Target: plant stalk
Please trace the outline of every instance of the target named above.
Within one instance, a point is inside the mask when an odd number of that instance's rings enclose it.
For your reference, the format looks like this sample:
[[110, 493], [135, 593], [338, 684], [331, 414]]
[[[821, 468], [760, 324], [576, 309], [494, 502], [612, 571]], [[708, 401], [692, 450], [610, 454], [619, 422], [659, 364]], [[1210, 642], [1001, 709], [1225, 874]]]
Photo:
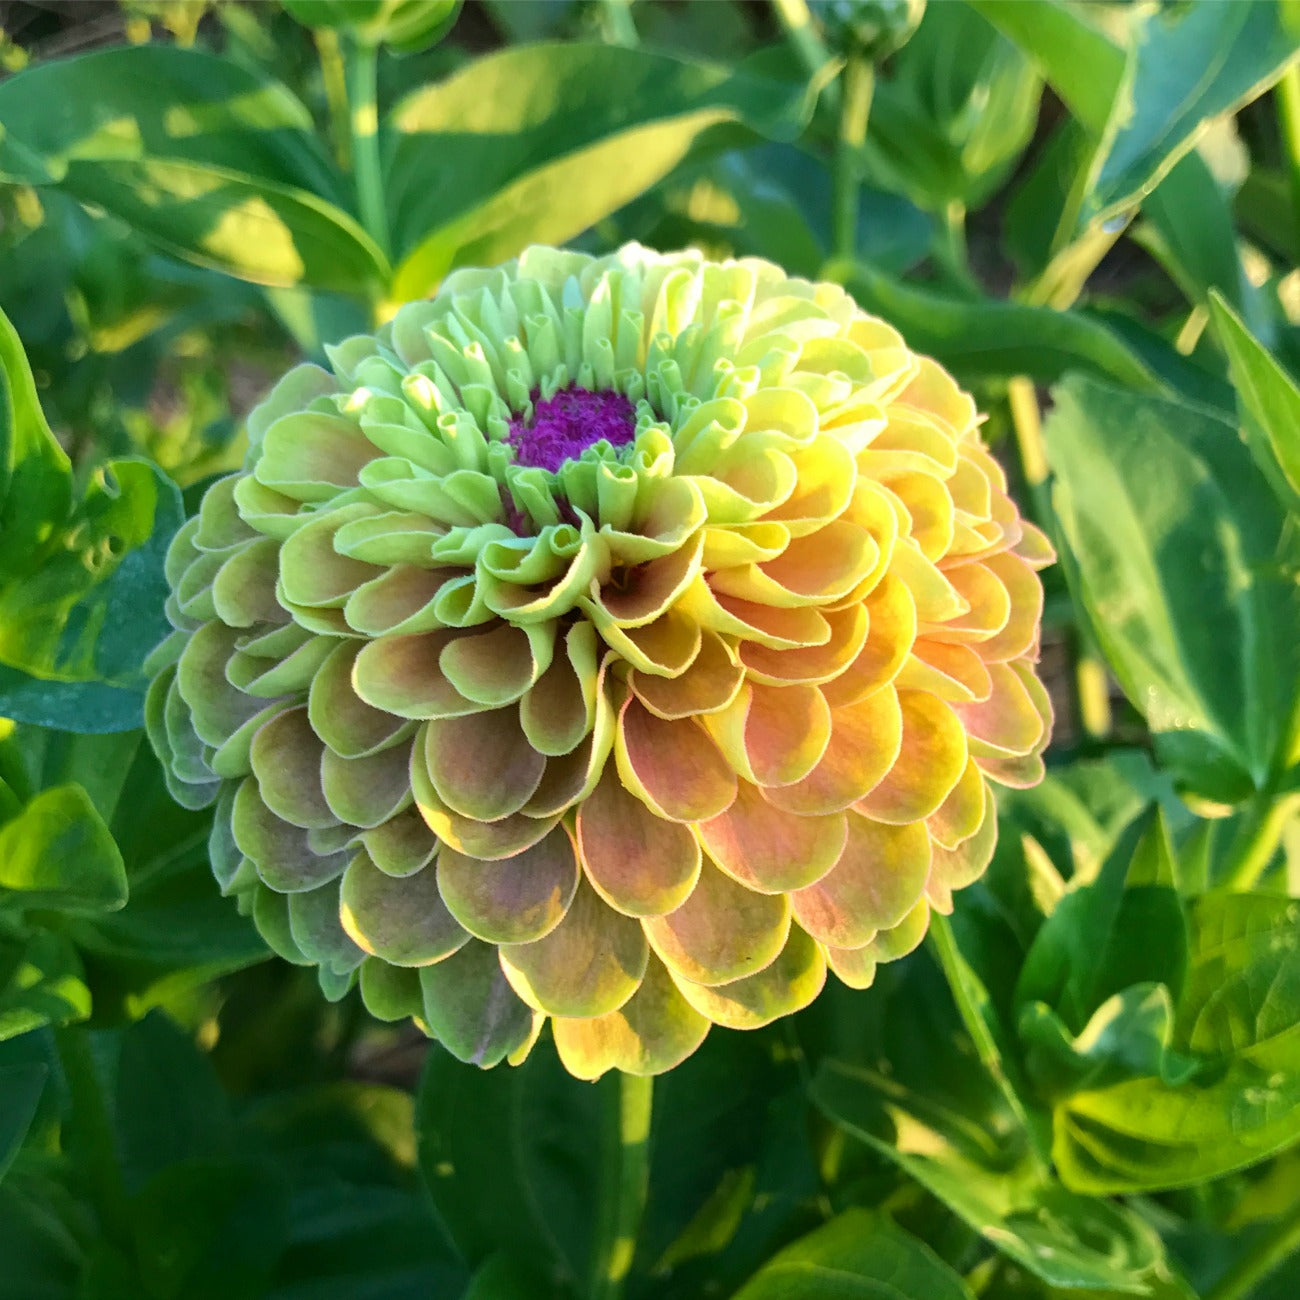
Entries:
[[653, 1078], [619, 1073], [617, 1096], [611, 1105], [605, 1140], [605, 1157], [594, 1267], [590, 1290], [591, 1300], [620, 1300], [633, 1259], [648, 1190], [649, 1174], [649, 1145], [653, 1100]]
[[631, 0], [601, 0], [606, 31], [611, 42], [622, 47], [634, 48], [639, 45], [639, 36], [631, 12]]
[[321, 69], [322, 82], [328, 108], [330, 141], [339, 166], [346, 171], [351, 170], [351, 133], [346, 72], [338, 33], [334, 29], [321, 27], [312, 30]]
[[1240, 1258], [1219, 1282], [1206, 1296], [1206, 1300], [1248, 1300], [1258, 1283], [1262, 1280], [1300, 1247], [1300, 1213], [1282, 1218], [1249, 1250]]
[[833, 194], [831, 241], [833, 256], [852, 260], [856, 254], [860, 197], [859, 152], [865, 140], [874, 88], [874, 68], [867, 57], [859, 52], [850, 58], [844, 69], [838, 134], [832, 174]]
[[1291, 191], [1292, 213], [1296, 236], [1300, 240], [1300, 65], [1293, 63], [1277, 83], [1276, 90], [1277, 113]]
[[[772, 0], [772, 6], [782, 30], [791, 42], [807, 73], [812, 77], [819, 76], [832, 55], [822, 39], [816, 23], [805, 0]], [[834, 104], [838, 98], [838, 88], [833, 84], [827, 88], [828, 102]]]
[[1226, 887], [1235, 891], [1249, 891], [1258, 883], [1277, 849], [1287, 822], [1300, 806], [1300, 794], [1279, 795], [1270, 784], [1258, 793], [1247, 806], [1242, 816], [1242, 821], [1230, 847], [1223, 871], [1223, 881]]
[[386, 208], [379, 149], [377, 83], [377, 48], [355, 41], [350, 47], [348, 61], [348, 102], [353, 176], [356, 188], [359, 213], [363, 227], [387, 257], [390, 250]]

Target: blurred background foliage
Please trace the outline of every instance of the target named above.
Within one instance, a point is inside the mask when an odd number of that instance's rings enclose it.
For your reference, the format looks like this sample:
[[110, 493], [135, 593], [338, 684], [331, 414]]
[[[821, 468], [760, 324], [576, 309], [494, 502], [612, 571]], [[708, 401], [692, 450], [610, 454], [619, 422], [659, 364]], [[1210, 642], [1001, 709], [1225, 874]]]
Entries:
[[[1300, 1277], [1300, 629], [1296, 523], [1300, 484], [1300, 12], [1293, 0], [707, 0], [80, 0], [7, 0], [0, 7], [0, 301], [0, 625], [0, 1119], [0, 1297], [10, 1300], [650, 1297], [1180, 1298], [1281, 1300]], [[160, 634], [165, 542], [210, 479], [240, 463], [243, 416], [282, 369], [434, 290], [452, 267], [503, 261], [534, 241], [605, 250], [627, 241], [773, 259], [795, 274], [836, 279], [972, 388], [1021, 502], [1056, 538], [1063, 562], [1049, 573], [1043, 656], [1059, 719], [1047, 783], [1003, 800], [997, 859], [922, 953], [882, 971], [871, 993], [832, 988], [796, 1019], [750, 1035], [719, 1033], [658, 1087], [645, 1211], [630, 1265], [600, 1216], [617, 1174], [616, 1083], [575, 1084], [542, 1049], [523, 1068], [480, 1075], [411, 1033], [370, 1022], [354, 993], [328, 1005], [307, 973], [274, 961], [216, 888], [206, 863], [206, 816], [173, 805], [139, 731], [143, 656]]]

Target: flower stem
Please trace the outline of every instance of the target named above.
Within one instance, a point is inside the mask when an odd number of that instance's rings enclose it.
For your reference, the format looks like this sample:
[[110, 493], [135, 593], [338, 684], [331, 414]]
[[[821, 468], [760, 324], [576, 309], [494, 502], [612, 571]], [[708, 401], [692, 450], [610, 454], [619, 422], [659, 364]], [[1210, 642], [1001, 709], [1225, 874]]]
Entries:
[[1269, 785], [1254, 796], [1243, 812], [1240, 824], [1229, 848], [1223, 871], [1224, 884], [1231, 890], [1246, 891], [1253, 889], [1268, 866], [1280, 843], [1285, 826], [1297, 809], [1300, 797], [1295, 794], [1280, 795]]
[[389, 250], [389, 238], [382, 172], [379, 153], [377, 85], [377, 48], [355, 41], [350, 47], [348, 62], [348, 91], [351, 138], [352, 169], [357, 192], [358, 208], [363, 226], [387, 257]]
[[653, 1098], [653, 1078], [620, 1073], [615, 1101], [611, 1104], [605, 1140], [605, 1157], [593, 1274], [590, 1290], [591, 1300], [619, 1300], [623, 1293], [623, 1285], [632, 1264], [649, 1182], [649, 1143]]
[[1253, 1293], [1255, 1286], [1300, 1247], [1300, 1214], [1284, 1216], [1245, 1253], [1206, 1296], [1206, 1300], [1245, 1300]]
[[639, 36], [631, 12], [631, 0], [602, 0], [604, 24], [611, 43], [633, 49], [639, 45]]
[[[832, 56], [821, 36], [816, 21], [811, 13], [805, 0], [772, 0], [772, 6], [781, 27], [793, 46], [807, 73], [812, 77], [818, 77]], [[833, 84], [827, 88], [827, 101], [833, 104], [838, 100], [838, 88]]]
[[323, 27], [312, 29], [321, 69], [322, 81], [329, 113], [329, 132], [331, 144], [340, 167], [348, 171], [351, 167], [351, 137], [347, 82], [339, 36], [335, 29]]
[[832, 251], [835, 257], [851, 259], [856, 255], [859, 209], [859, 152], [865, 139], [874, 87], [874, 69], [865, 54], [857, 53], [850, 57], [844, 69], [839, 128], [833, 164]]
[[1300, 65], [1293, 63], [1276, 85], [1277, 111], [1284, 153], [1288, 170], [1292, 203], [1292, 217], [1295, 228], [1293, 234], [1300, 240]]

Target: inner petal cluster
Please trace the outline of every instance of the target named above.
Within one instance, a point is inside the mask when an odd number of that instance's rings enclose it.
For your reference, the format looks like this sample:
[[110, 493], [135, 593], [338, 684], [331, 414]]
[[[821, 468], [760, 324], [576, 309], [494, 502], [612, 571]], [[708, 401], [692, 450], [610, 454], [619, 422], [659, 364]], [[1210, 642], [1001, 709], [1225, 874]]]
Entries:
[[695, 1049], [711, 1025], [750, 1029], [808, 1005], [830, 972], [855, 988], [921, 941], [931, 913], [986, 868], [997, 832], [989, 781], [1025, 786], [1040, 777], [1051, 712], [1035, 670], [1047, 543], [1011, 503], [1002, 471], [981, 443], [975, 406], [944, 371], [834, 286], [794, 280], [763, 261], [719, 262], [628, 247], [603, 259], [537, 247], [503, 268], [454, 272], [433, 300], [405, 305], [382, 331], [333, 348], [329, 367], [292, 370], [250, 418], [246, 466], [213, 486], [169, 554], [173, 635], [157, 652], [147, 722], [179, 800], [217, 804], [211, 851], [217, 877], [286, 959], [315, 966], [330, 997], [357, 985], [374, 1015], [415, 1019], [458, 1056], [484, 1064], [523, 1059], [546, 1021], [574, 1074], [665, 1071]]

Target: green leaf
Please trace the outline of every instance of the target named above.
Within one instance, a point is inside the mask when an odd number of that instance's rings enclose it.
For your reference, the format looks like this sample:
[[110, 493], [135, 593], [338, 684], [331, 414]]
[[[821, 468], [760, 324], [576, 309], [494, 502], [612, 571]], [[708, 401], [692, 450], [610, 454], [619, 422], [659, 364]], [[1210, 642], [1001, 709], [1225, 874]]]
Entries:
[[35, 185], [56, 184], [80, 201], [116, 215], [171, 254], [248, 280], [269, 285], [307, 284], [359, 293], [388, 277], [382, 254], [346, 209], [344, 182], [314, 136], [309, 111], [284, 87], [232, 61], [192, 49], [148, 44], [104, 49], [66, 59], [37, 62], [0, 85], [0, 179]]
[[1079, 314], [997, 300], [969, 301], [904, 284], [863, 263], [835, 263], [823, 268], [823, 274], [842, 281], [862, 306], [894, 324], [918, 351], [933, 355], [964, 381], [1027, 374], [1044, 384], [1054, 382], [1069, 370], [1090, 372], [1141, 390], [1158, 391], [1161, 386], [1149, 368], [1104, 325]]
[[137, 1267], [148, 1294], [164, 1300], [252, 1300], [265, 1295], [285, 1245], [289, 1224], [288, 1190], [282, 1173], [269, 1161], [214, 1158], [174, 1164], [160, 1170], [130, 1203]]
[[870, 129], [861, 154], [869, 175], [933, 212], [955, 202], [975, 207], [991, 194], [1029, 143], [1037, 118], [1042, 83], [1030, 60], [975, 9], [962, 3], [929, 5], [915, 34], [890, 62], [890, 74], [877, 80], [871, 103]]
[[1261, 467], [1277, 481], [1280, 473], [1283, 504], [1292, 510], [1300, 509], [1300, 388], [1251, 333], [1227, 301], [1217, 293], [1211, 293], [1210, 302], [1216, 332], [1228, 357], [1231, 374], [1238, 397], [1243, 426]]
[[69, 460], [52, 435], [40, 406], [32, 373], [19, 337], [6, 315], [0, 311], [0, 574], [10, 570], [44, 542], [67, 515], [72, 490]]
[[208, 1057], [198, 1050], [192, 1039], [163, 1013], [156, 1010], [131, 1027], [122, 1038], [115, 1084], [115, 1125], [123, 1178], [129, 1191], [147, 1193], [147, 1183], [170, 1167], [195, 1158], [209, 1159], [228, 1154], [233, 1132], [229, 1104]]
[[4, 1177], [16, 1157], [33, 1119], [43, 1091], [48, 1073], [46, 1066], [38, 1061], [0, 1068], [0, 1180]]
[[535, 1050], [520, 1067], [485, 1071], [460, 1063], [437, 1047], [430, 1052], [417, 1094], [415, 1119], [420, 1168], [435, 1207], [462, 1255], [475, 1266], [499, 1251], [525, 1258], [554, 1289], [584, 1278], [594, 1235], [591, 1208], [598, 1184], [597, 1165], [601, 1116], [618, 1081], [612, 1077], [577, 1088], [551, 1050]]
[[[163, 564], [168, 544], [183, 519], [179, 491], [159, 469], [142, 461], [121, 460], [94, 471], [82, 503], [39, 554], [0, 580], [0, 665], [13, 671], [0, 676], [0, 714], [74, 731], [120, 730], [140, 725], [146, 679], [141, 669], [145, 656], [170, 630], [162, 608], [168, 591]], [[69, 682], [86, 688], [64, 697], [39, 685], [41, 681]], [[94, 709], [83, 719], [78, 708], [89, 703]]]
[[905, 1300], [909, 1297], [923, 1297], [927, 1300], [972, 1300], [972, 1294], [960, 1277], [938, 1258], [926, 1245], [882, 1216], [854, 1207], [779, 1252], [735, 1295], [734, 1300]]
[[1072, 1095], [1056, 1108], [1053, 1155], [1064, 1182], [1077, 1191], [1093, 1195], [1162, 1190], [1216, 1178], [1264, 1159], [1300, 1138], [1300, 904], [1271, 894], [1206, 895], [1192, 905], [1191, 963], [1184, 994], [1177, 1008], [1173, 1046], [1199, 1061], [1201, 1069], [1179, 1086], [1152, 1076]]
[[1187, 963], [1186, 925], [1173, 881], [1172, 851], [1163, 818], [1156, 811], [1133, 822], [1108, 855], [1095, 880], [1073, 884], [1041, 927], [1028, 953], [1015, 992], [1019, 1005], [1041, 1003], [1056, 1011], [1072, 1032], [1080, 1034], [1102, 1002], [1134, 984], [1149, 983], [1165, 984], [1176, 999], [1181, 989]]
[[773, 137], [793, 137], [811, 110], [806, 84], [779, 81], [743, 66], [735, 69], [615, 46], [571, 42], [511, 48], [474, 61], [445, 81], [414, 92], [396, 106], [388, 122], [387, 196], [395, 245], [404, 253], [390, 292], [399, 301], [428, 294], [453, 267], [466, 264], [490, 266], [515, 255], [530, 243], [563, 243], [628, 202], [670, 172], [716, 127], [738, 124]]
[[1164, 763], [1192, 788], [1219, 801], [1236, 801], [1266, 779], [1297, 678], [1300, 619], [1296, 591], [1280, 552], [1284, 516], [1234, 428], [1204, 412], [1166, 399], [1109, 389], [1083, 376], [1070, 376], [1054, 390], [1055, 405], [1043, 431], [1056, 477], [1054, 497], [1064, 543], [1065, 571], [1113, 671], [1132, 703], [1144, 714]]
[[1080, 211], [1080, 227], [1117, 215], [1147, 194], [1194, 144], [1210, 119], [1236, 109], [1264, 92], [1298, 54], [1297, 31], [1285, 7], [1276, 0], [1239, 0], [1231, 4], [1193, 5], [1152, 15], [1140, 32], [1130, 114], [1120, 105], [1107, 130], [1113, 130]]
[[90, 993], [83, 981], [81, 964], [74, 949], [63, 937], [44, 930], [37, 930], [21, 941], [0, 941], [0, 1041], [46, 1025], [61, 1025], [85, 1019], [91, 1012]]
[[105, 823], [81, 786], [69, 785], [46, 790], [30, 802], [21, 814], [0, 828], [0, 908], [52, 908], [75, 912], [109, 912], [124, 906], [129, 892], [122, 857]]
[[1055, 1287], [1092, 1287], [1130, 1294], [1145, 1294], [1145, 1277], [1161, 1259], [1161, 1245], [1153, 1230], [1123, 1206], [1075, 1195], [1051, 1179], [1029, 1156], [1021, 1138], [1002, 1121], [989, 1126], [917, 1095], [886, 1076], [825, 1060], [811, 1085], [814, 1102], [835, 1122], [901, 1168], [998, 1249], [1029, 1272]]
[[1095, 135], [1101, 135], [1118, 106], [1122, 115], [1127, 103], [1125, 84], [1126, 51], [1084, 16], [1083, 8], [1056, 0], [1023, 0], [1011, 5], [1002, 0], [966, 0], [971, 6], [1013, 40], [1042, 67], [1044, 75], [1076, 118]]

